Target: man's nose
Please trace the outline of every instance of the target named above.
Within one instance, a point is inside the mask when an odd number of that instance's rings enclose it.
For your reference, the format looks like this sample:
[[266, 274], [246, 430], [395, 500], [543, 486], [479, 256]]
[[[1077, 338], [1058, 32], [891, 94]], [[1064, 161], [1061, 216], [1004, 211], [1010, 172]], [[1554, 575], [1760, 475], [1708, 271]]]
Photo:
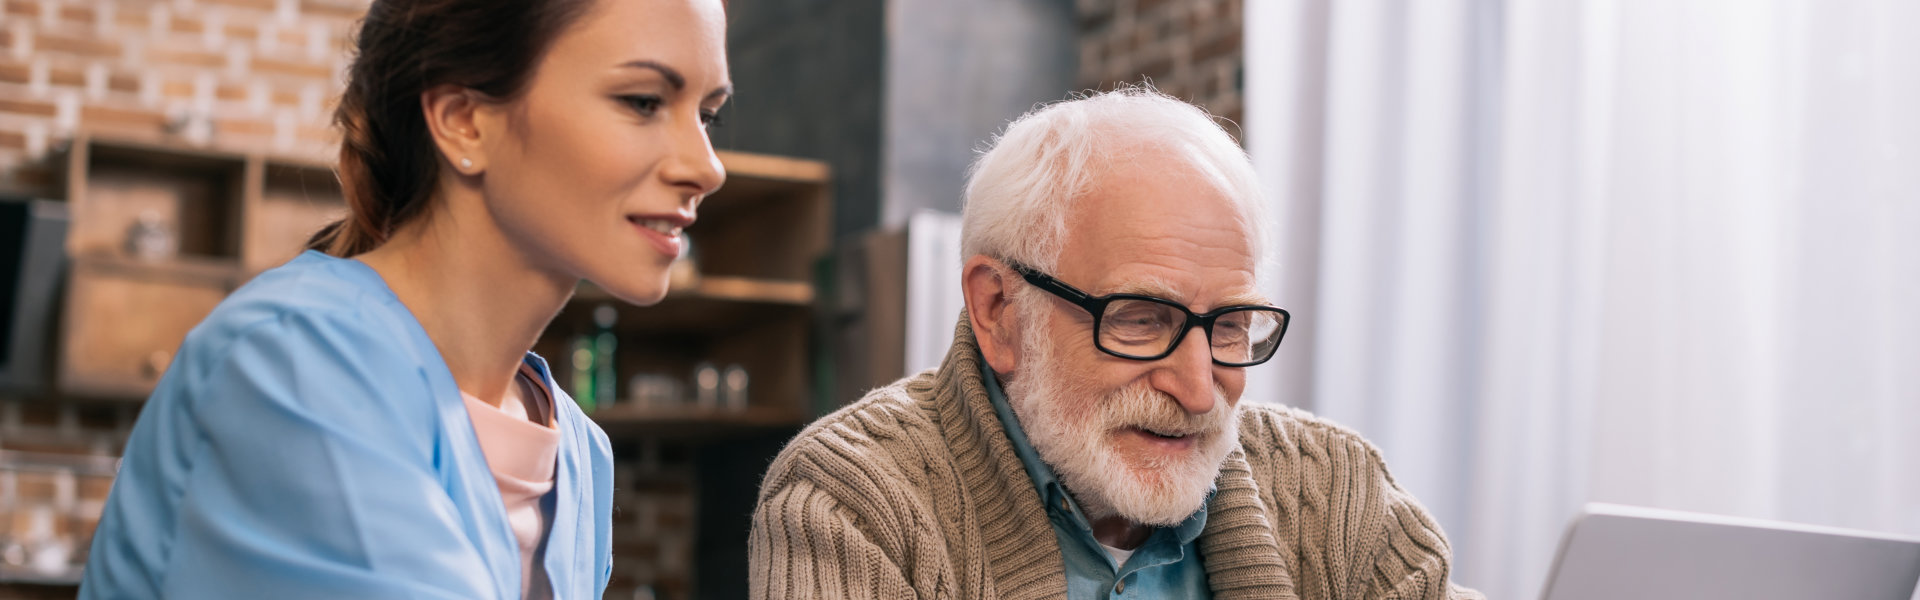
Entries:
[[1163, 358], [1150, 379], [1156, 389], [1173, 397], [1190, 414], [1203, 414], [1213, 409], [1216, 400], [1211, 349], [1204, 329], [1197, 326], [1188, 332], [1169, 356]]

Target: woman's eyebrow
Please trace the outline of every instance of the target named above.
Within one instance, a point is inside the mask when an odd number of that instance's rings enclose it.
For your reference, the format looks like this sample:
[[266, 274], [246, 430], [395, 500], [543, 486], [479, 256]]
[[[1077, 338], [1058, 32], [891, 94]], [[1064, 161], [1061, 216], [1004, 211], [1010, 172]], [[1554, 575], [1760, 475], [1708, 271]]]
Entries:
[[621, 67], [653, 70], [659, 73], [676, 92], [686, 87], [686, 78], [676, 70], [664, 64], [650, 60], [636, 60], [620, 64]]
[[[678, 70], [659, 62], [645, 59], [626, 62], [619, 66], [626, 68], [648, 69], [658, 72], [676, 92], [684, 89], [686, 85], [686, 79]], [[733, 92], [732, 84], [724, 84], [709, 91], [702, 100], [711, 100], [718, 98], [731, 96]]]

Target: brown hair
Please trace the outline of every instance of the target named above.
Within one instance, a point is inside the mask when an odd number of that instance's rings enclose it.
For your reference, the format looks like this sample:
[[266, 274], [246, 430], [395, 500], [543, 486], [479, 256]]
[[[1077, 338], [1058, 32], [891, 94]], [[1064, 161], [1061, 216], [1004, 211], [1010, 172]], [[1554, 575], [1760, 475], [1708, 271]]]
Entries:
[[591, 0], [375, 0], [369, 8], [355, 39], [357, 52], [333, 120], [343, 130], [337, 173], [350, 213], [345, 219], [329, 225], [308, 241], [308, 248], [343, 257], [361, 254], [383, 244], [399, 226], [421, 215], [434, 193], [438, 172], [437, 148], [430, 137], [420, 99], [424, 91], [445, 84], [464, 86], [497, 101], [510, 100], [523, 91], [538, 61], [559, 33], [585, 13]]

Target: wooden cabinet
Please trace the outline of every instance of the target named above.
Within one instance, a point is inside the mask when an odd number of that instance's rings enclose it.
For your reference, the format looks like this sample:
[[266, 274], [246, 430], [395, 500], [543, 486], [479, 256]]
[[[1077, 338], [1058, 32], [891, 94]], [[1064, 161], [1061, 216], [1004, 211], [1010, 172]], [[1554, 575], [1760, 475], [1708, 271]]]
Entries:
[[71, 225], [66, 247], [73, 262], [62, 312], [57, 386], [63, 395], [107, 399], [140, 399], [149, 394], [188, 331], [245, 279], [298, 255], [310, 234], [347, 212], [330, 167], [315, 161], [259, 154], [238, 154], [130, 140], [99, 139], [83, 135], [72, 141], [65, 164]]
[[179, 261], [166, 264], [145, 264], [130, 260], [92, 257], [75, 259], [70, 277], [63, 323], [64, 334], [58, 377], [62, 391], [68, 395], [113, 398], [145, 397], [163, 374], [188, 331], [207, 315], [235, 287], [235, 271], [226, 265], [207, 261]]

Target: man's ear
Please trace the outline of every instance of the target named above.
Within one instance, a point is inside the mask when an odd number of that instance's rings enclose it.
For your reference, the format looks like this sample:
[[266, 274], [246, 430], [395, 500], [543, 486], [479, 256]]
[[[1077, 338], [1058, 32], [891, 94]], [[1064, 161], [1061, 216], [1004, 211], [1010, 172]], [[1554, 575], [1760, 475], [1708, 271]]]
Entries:
[[484, 115], [480, 114], [486, 107], [473, 90], [450, 84], [443, 84], [422, 92], [420, 99], [422, 110], [429, 133], [440, 153], [454, 171], [464, 175], [476, 175], [486, 171], [487, 157], [482, 143]]
[[979, 348], [989, 367], [999, 374], [1010, 374], [1019, 360], [1015, 332], [1017, 318], [1010, 306], [1010, 295], [1014, 273], [997, 261], [984, 255], [974, 255], [965, 262], [962, 271], [962, 285], [968, 317]]

